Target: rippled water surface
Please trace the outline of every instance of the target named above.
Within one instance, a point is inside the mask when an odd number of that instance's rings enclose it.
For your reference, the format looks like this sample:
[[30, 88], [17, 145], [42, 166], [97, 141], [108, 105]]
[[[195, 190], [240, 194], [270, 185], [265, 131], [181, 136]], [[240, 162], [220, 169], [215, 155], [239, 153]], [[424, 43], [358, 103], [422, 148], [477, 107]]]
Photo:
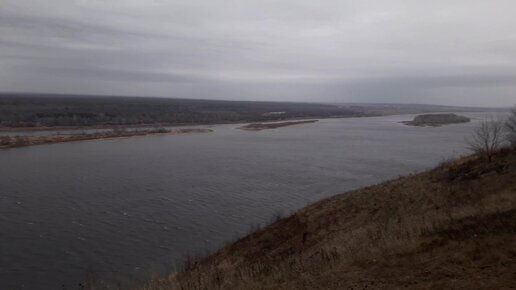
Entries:
[[[235, 129], [238, 125], [215, 125], [213, 133], [182, 135], [166, 135], [56, 144], [4, 150], [0, 154], [0, 289], [61, 289], [63, 284], [69, 289], [79, 289], [77, 285], [92, 272], [100, 280], [134, 282], [173, 267], [184, 254], [216, 247], [246, 231], [251, 224], [267, 222], [276, 211], [291, 212], [319, 199], [401, 175], [430, 168], [446, 158], [465, 153], [464, 138], [470, 134], [473, 123], [433, 128], [409, 127], [397, 122], [410, 119], [414, 116], [390, 116], [372, 118], [328, 119], [315, 123], [257, 132], [248, 132]], [[482, 118], [487, 114], [473, 113], [469, 117]]]

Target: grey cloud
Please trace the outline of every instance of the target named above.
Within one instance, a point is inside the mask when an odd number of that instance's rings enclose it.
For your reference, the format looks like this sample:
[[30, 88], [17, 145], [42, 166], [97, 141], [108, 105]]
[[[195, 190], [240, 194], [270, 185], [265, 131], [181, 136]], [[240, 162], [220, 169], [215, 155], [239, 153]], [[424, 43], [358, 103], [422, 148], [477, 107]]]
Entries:
[[148, 95], [199, 98], [351, 102], [379, 102], [446, 103], [459, 105], [504, 106], [516, 103], [516, 39], [513, 35], [516, 20], [512, 15], [516, 2], [507, 0], [481, 1], [406, 1], [400, 0], [378, 1], [371, 0], [357, 1], [328, 0], [324, 1], [288, 0], [235, 1], [231, 0], [208, 1], [196, 0], [150, 1], [117, 0], [111, 1], [91, 0], [87, 1], [51, 0], [38, 2], [26, 0], [3, 0], [0, 9], [0, 90], [100, 94]]
[[37, 70], [37, 72], [42, 74], [49, 73], [57, 77], [68, 78], [77, 78], [97, 80], [102, 80], [122, 82], [126, 81], [129, 82], [165, 82], [169, 83], [182, 82], [190, 82], [209, 81], [201, 77], [184, 74], [171, 73], [153, 72], [126, 71], [101, 68], [90, 68], [86, 67], [78, 68], [66, 68], [42, 67]]
[[414, 75], [398, 76], [391, 78], [383, 78], [377, 79], [373, 78], [360, 81], [352, 82], [350, 86], [353, 87], [365, 90], [369, 87], [386, 89], [390, 87], [392, 89], [399, 87], [409, 88], [414, 90], [421, 89], [437, 88], [458, 87], [474, 87], [497, 86], [506, 86], [516, 84], [516, 73], [513, 74], [483, 75], [451, 75], [447, 74], [436, 76], [438, 75]]

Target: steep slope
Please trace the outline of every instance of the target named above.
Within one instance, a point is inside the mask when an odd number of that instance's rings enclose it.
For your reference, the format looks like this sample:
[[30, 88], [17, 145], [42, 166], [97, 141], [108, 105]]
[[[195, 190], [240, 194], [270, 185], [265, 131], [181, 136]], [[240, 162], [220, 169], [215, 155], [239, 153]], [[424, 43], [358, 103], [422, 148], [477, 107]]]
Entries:
[[183, 270], [168, 277], [156, 279], [143, 289], [370, 289], [512, 289], [516, 286], [516, 151], [507, 150], [497, 154], [490, 164], [477, 157], [471, 156], [445, 164], [433, 170], [335, 196], [309, 206], [286, 218], [280, 219], [263, 229], [259, 229], [208, 257], [186, 259]]

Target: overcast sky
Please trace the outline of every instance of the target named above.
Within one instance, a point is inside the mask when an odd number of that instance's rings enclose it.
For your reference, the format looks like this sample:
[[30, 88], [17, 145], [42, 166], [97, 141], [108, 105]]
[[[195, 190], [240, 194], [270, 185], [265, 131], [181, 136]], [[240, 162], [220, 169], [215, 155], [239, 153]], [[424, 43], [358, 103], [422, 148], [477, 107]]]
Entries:
[[489, 106], [516, 105], [516, 0], [435, 0], [377, 1], [317, 0], [99, 0], [0, 0], [0, 91], [161, 96], [191, 98], [341, 102], [389, 102]]

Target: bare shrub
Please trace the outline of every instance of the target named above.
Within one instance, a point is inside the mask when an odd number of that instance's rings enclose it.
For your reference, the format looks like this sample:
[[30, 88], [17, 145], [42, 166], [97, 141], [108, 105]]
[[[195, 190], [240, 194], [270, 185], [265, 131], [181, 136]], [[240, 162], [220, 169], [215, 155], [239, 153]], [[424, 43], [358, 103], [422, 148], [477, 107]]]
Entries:
[[504, 123], [499, 120], [490, 120], [484, 120], [474, 128], [473, 136], [466, 141], [470, 150], [482, 156], [489, 162], [490, 162], [493, 156], [498, 149], [500, 149], [503, 143], [504, 127]]
[[511, 109], [510, 115], [506, 121], [505, 123], [505, 127], [507, 132], [507, 140], [510, 144], [512, 147], [516, 148], [516, 105], [515, 107]]

